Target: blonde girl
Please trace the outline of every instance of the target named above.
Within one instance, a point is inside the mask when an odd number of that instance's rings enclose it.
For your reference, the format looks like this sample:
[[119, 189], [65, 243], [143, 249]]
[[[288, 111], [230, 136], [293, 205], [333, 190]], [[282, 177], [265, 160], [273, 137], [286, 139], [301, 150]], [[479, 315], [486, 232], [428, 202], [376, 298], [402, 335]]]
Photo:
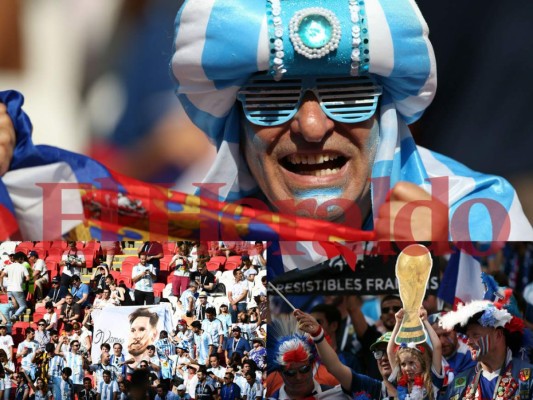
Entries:
[[404, 310], [402, 309], [395, 314], [396, 322], [387, 349], [387, 353], [393, 369], [399, 370], [397, 377], [397, 382], [398, 398], [401, 400], [405, 399], [408, 394], [411, 400], [435, 400], [439, 391], [442, 386], [444, 377], [442, 371], [442, 353], [440, 340], [427, 319], [427, 312], [424, 308], [420, 308], [420, 317], [429, 336], [432, 348], [427, 343], [417, 344], [410, 343], [406, 344], [404, 343], [397, 348], [395, 342], [397, 336], [404, 316]]

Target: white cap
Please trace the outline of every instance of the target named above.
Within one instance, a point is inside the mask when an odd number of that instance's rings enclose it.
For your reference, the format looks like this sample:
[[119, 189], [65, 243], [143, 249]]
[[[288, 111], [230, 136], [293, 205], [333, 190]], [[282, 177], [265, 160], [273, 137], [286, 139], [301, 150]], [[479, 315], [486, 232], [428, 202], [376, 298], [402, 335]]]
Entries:
[[178, 391], [182, 390], [186, 390], [186, 386], [184, 384], [180, 384], [177, 388]]
[[249, 268], [251, 269], [246, 270], [244, 274], [245, 277], [247, 277], [253, 274], [256, 275], [258, 274], [256, 269], [253, 268]]

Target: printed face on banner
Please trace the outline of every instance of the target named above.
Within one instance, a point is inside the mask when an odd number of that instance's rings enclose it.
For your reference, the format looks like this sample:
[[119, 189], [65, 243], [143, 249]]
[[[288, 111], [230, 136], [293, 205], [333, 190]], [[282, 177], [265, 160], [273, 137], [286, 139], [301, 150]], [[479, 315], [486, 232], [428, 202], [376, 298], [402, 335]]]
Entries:
[[150, 317], [141, 316], [134, 319], [131, 323], [127, 346], [129, 354], [133, 356], [139, 356], [144, 354], [147, 350], [147, 346], [154, 343], [158, 335], [157, 326], [151, 324]]
[[94, 327], [92, 353], [92, 361], [96, 363], [100, 362], [100, 347], [102, 343], [109, 343], [112, 347], [115, 343], [119, 343], [122, 347], [125, 358], [134, 357], [135, 363], [129, 366], [135, 368], [142, 359], [147, 357], [147, 346], [154, 343], [159, 337], [160, 330], [172, 331], [174, 324], [172, 320], [172, 312], [170, 304], [160, 304], [152, 306], [141, 306], [107, 307], [102, 310], [93, 310]]

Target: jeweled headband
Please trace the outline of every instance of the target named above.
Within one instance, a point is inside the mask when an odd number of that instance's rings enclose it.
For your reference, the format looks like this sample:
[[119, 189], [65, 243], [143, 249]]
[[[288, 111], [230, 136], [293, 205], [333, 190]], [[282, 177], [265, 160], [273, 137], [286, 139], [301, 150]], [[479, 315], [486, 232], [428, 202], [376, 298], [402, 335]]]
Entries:
[[358, 76], [368, 73], [370, 60], [368, 31], [364, 0], [348, 0], [341, 2], [324, 2], [324, 6], [316, 6], [316, 1], [301, 1], [293, 2], [277, 0], [267, 0], [267, 17], [270, 47], [270, 72], [275, 80], [280, 80], [284, 75], [295, 76], [315, 75], [318, 69], [322, 70], [322, 74], [348, 76]]

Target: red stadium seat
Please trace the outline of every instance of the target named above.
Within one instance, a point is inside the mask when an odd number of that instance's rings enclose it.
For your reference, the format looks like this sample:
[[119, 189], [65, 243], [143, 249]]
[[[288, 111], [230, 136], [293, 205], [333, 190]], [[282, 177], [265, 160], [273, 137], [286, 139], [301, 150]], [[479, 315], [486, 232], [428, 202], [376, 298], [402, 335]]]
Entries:
[[211, 260], [206, 263], [207, 269], [209, 271], [216, 271], [220, 269], [221, 265], [219, 262], [211, 261]]
[[[229, 256], [227, 260], [227, 262], [231, 262], [236, 263], [239, 265], [242, 263], [241, 256]], [[227, 267], [226, 268], [227, 270]]]
[[173, 254], [166, 254], [168, 255], [164, 255], [164, 256], [161, 260], [161, 261], [165, 261], [169, 263], [170, 263], [170, 262], [174, 256]]
[[212, 258], [208, 261], [214, 262], [218, 262], [223, 267], [227, 260], [225, 256], [213, 256], [215, 257], [210, 257]]
[[124, 261], [122, 264], [120, 272], [122, 275], [131, 276], [132, 271], [133, 267], [138, 263], [133, 263], [128, 261]]
[[43, 317], [46, 312], [46, 310], [43, 311], [45, 312], [41, 312], [35, 311], [33, 314], [33, 320], [36, 324], [40, 319], [44, 318]]
[[172, 255], [175, 253], [176, 249], [176, 242], [164, 242], [162, 243], [163, 251], [164, 255]]
[[238, 263], [231, 261], [228, 260], [225, 265], [224, 268], [224, 270], [229, 271], [231, 271], [240, 267], [240, 262]]
[[58, 263], [54, 260], [46, 259], [45, 262], [46, 266], [48, 271], [57, 271], [58, 269]]
[[22, 242], [17, 245], [15, 251], [18, 252], [23, 252], [26, 254], [34, 248], [34, 246], [33, 242], [25, 241], [27, 242]]
[[154, 294], [156, 297], [160, 297], [162, 296], [162, 292], [164, 289], [166, 285], [163, 283], [154, 283], [153, 286], [154, 290]]
[[19, 343], [25, 340], [25, 332], [26, 328], [30, 327], [30, 323], [28, 322], [16, 321], [12, 326], [12, 331], [11, 335], [13, 338], [14, 343]]
[[67, 248], [67, 244], [66, 241], [52, 241], [51, 244], [50, 248], [57, 248], [63, 251]]
[[119, 284], [122, 282], [129, 288], [131, 288], [133, 287], [133, 283], [131, 277], [132, 276], [128, 276], [120, 274], [116, 279]]
[[160, 260], [160, 271], [169, 271], [169, 262], [162, 260]]
[[111, 270], [110, 273], [116, 282], [118, 280], [121, 275], [121, 272], [119, 271]]
[[46, 250], [42, 248], [35, 247], [30, 251], [35, 251], [37, 252], [40, 259], [46, 259], [47, 255], [48, 255], [47, 250]]
[[34, 248], [35, 249], [39, 249], [39, 248], [44, 250], [48, 250], [51, 246], [51, 242], [49, 241], [42, 241], [40, 242], [36, 242]]
[[61, 261], [64, 250], [56, 247], [52, 247], [48, 250], [48, 254], [46, 258], [47, 262], [49, 260], [53, 260], [58, 263]]
[[59, 269], [52, 269], [54, 270], [49, 270], [49, 281], [51, 282], [52, 279], [57, 276], [60, 276]]

